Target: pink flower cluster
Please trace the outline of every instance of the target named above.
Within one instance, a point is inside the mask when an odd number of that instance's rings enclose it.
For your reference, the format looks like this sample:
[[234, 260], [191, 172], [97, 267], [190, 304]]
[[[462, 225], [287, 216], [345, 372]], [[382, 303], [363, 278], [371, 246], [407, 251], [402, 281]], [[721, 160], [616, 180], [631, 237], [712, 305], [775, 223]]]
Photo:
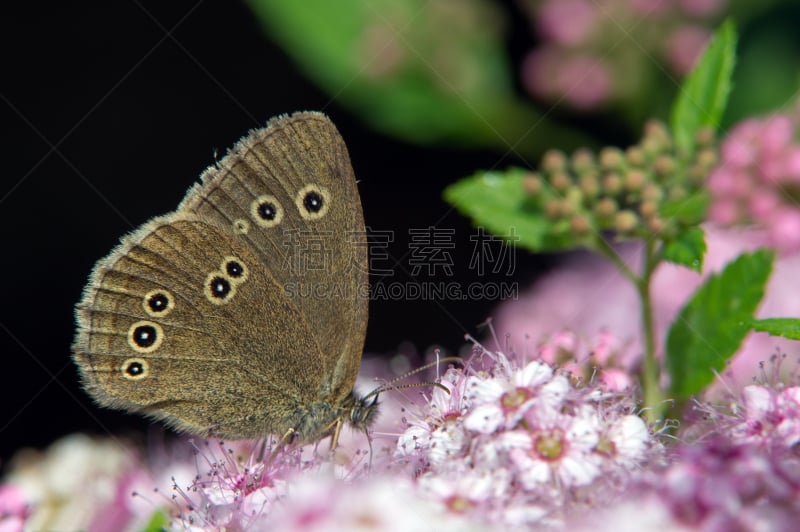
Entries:
[[671, 467], [651, 481], [652, 489], [659, 494], [678, 523], [706, 530], [796, 530], [800, 509], [798, 502], [800, 483], [797, 458], [785, 453], [775, 454], [765, 453], [750, 445], [736, 444], [725, 438], [717, 438], [700, 445], [682, 447], [677, 454]]
[[782, 384], [779, 375], [780, 360], [774, 357], [771, 362], [776, 372], [768, 383], [752, 384], [716, 403], [698, 402], [695, 408], [701, 415], [698, 420], [684, 427], [684, 434], [695, 441], [676, 446], [669, 457], [669, 466], [649, 471], [640, 478], [629, 495], [597, 518], [613, 523], [622, 518], [657, 529], [792, 531], [800, 520], [800, 458], [796, 451], [800, 438], [800, 386]]
[[768, 453], [751, 445], [735, 443], [724, 437], [708, 439], [701, 445], [679, 447], [672, 457], [668, 468], [649, 472], [646, 480], [635, 484], [628, 496], [606, 509], [598, 508], [591, 521], [584, 519], [569, 525], [572, 530], [611, 531], [620, 529], [615, 526], [619, 522], [634, 523], [637, 530], [692, 530], [712, 532], [734, 530], [767, 530], [773, 532], [790, 532], [796, 530], [800, 517], [800, 463], [796, 454], [786, 451], [779, 453]]
[[12, 484], [4, 484], [0, 486], [0, 532], [13, 532], [23, 530], [26, 521], [31, 512], [30, 506], [21, 488]]
[[800, 154], [800, 143], [797, 138], [798, 122], [796, 117], [786, 114], [778, 114], [765, 118], [747, 119], [734, 127], [722, 144], [720, 162], [709, 176], [708, 187], [712, 197], [712, 202], [708, 216], [711, 221], [724, 226], [754, 224], [766, 230], [770, 245], [785, 253], [792, 253], [800, 250]]
[[800, 365], [796, 365], [794, 370], [788, 373], [784, 370], [788, 356], [784, 354], [775, 354], [765, 363], [761, 363], [761, 374], [753, 380], [757, 381], [739, 389], [732, 388], [724, 378], [720, 379], [726, 387], [721, 403], [697, 402], [694, 409], [700, 413], [703, 423], [698, 424], [711, 432], [725, 434], [735, 445], [749, 445], [769, 451], [783, 452], [792, 451], [800, 447], [800, 378]]
[[621, 391], [634, 388], [632, 365], [637, 360], [630, 352], [630, 342], [624, 343], [607, 329], [601, 329], [592, 339], [587, 339], [570, 330], [565, 329], [545, 338], [537, 349], [537, 357], [551, 365], [556, 365], [569, 373], [572, 378], [587, 380], [594, 379], [608, 391]]
[[197, 447], [198, 475], [185, 488], [174, 482], [170, 524], [176, 530], [272, 530], [295, 531], [360, 530], [399, 531], [433, 529], [444, 531], [471, 530], [469, 523], [445, 512], [433, 501], [422, 499], [408, 477], [385, 474], [381, 463], [368, 475], [358, 459], [353, 463], [336, 461], [330, 462], [325, 455], [314, 451], [313, 446], [280, 449], [262, 461], [257, 459], [259, 447], [249, 448], [241, 446], [236, 450], [226, 443], [218, 442]]
[[630, 396], [610, 392], [594, 383], [581, 385], [541, 360], [526, 363], [481, 349], [464, 370], [451, 368], [441, 381], [450, 393], [435, 388], [429, 402], [407, 417], [408, 427], [398, 440], [396, 456], [412, 470], [421, 489], [454, 513], [468, 515], [490, 524], [512, 527], [535, 524], [560, 524], [565, 512], [616, 494], [631, 476], [630, 472], [660, 458], [662, 449], [640, 417], [635, 414], [635, 406]]
[[173, 478], [172, 515], [185, 528], [200, 526], [204, 529], [229, 528], [247, 530], [261, 524], [276, 502], [285, 497], [288, 479], [302, 472], [304, 467], [299, 458], [299, 450], [281, 451], [276, 458], [268, 463], [255, 459], [259, 452], [257, 448], [237, 446], [233, 447], [223, 442], [207, 443], [195, 448], [197, 460], [197, 476], [185, 487]]
[[[150, 469], [130, 458], [134, 453], [116, 443], [94, 441], [84, 436], [69, 439], [44, 456], [42, 475], [30, 477], [31, 468], [13, 473], [0, 488], [0, 531], [40, 528], [109, 530], [146, 528], [161, 513], [162, 525], [184, 530], [267, 529], [294, 531], [355, 529], [389, 531], [519, 529], [618, 530], [621, 522], [630, 530], [794, 530], [800, 518], [800, 391], [797, 372], [781, 379], [780, 358], [772, 358], [772, 372], [760, 382], [734, 390], [716, 403], [697, 402], [695, 419], [686, 420], [670, 449], [663, 448], [664, 433], [651, 431], [637, 414], [632, 392], [613, 392], [592, 378], [586, 382], [541, 360], [478, 349], [462, 368], [449, 368], [424, 401], [401, 412], [387, 409], [388, 418], [404, 418], [404, 431], [386, 443], [392, 452], [378, 451], [370, 468], [363, 452], [341, 451], [332, 462], [323, 449], [286, 447], [260, 461], [258, 444], [211, 442], [195, 446], [194, 466], [184, 453], [164, 453]], [[543, 345], [542, 353], [553, 353], [547, 347], [574, 348], [574, 337], [560, 332]], [[70, 474], [80, 455], [98, 459], [93, 470], [89, 462], [80, 463], [81, 475]], [[58, 491], [58, 507], [48, 502], [50, 496], [32, 489], [37, 486]], [[171, 489], [153, 489], [173, 476]], [[98, 477], [105, 488], [93, 494]]]
[[576, 109], [590, 110], [632, 94], [642, 93], [642, 88], [633, 86], [644, 76], [630, 76], [624, 74], [650, 68], [654, 58], [662, 58], [668, 63], [667, 69], [682, 75], [689, 72], [710, 35], [708, 24], [725, 8], [726, 0], [526, 0], [521, 3], [530, 16], [540, 43], [525, 59], [522, 66], [523, 83], [532, 95], [552, 101], [563, 100]]

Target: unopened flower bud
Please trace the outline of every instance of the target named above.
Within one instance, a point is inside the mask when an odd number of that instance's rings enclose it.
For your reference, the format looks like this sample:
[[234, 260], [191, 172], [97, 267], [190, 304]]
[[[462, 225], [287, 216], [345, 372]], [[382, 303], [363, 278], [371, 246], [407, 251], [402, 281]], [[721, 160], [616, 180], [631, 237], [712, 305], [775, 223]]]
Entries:
[[651, 160], [656, 157], [660, 154], [665, 151], [665, 147], [659, 140], [652, 138], [646, 138], [641, 141], [641, 146], [646, 158], [651, 159]]
[[572, 185], [572, 181], [569, 175], [564, 172], [558, 172], [550, 175], [550, 183], [553, 188], [557, 191], [563, 193], [567, 191]]
[[625, 189], [632, 192], [640, 190], [644, 185], [647, 179], [643, 171], [639, 170], [629, 170], [624, 177], [625, 182], [624, 183]]
[[646, 162], [646, 158], [643, 150], [638, 146], [630, 146], [626, 151], [626, 158], [629, 166], [638, 167], [643, 166]]
[[710, 169], [704, 167], [698, 162], [694, 162], [689, 168], [687, 172], [687, 176], [691, 184], [696, 185], [701, 185], [705, 183]]
[[657, 204], [652, 201], [643, 201], [639, 206], [639, 211], [641, 215], [644, 219], [650, 219], [656, 215], [658, 210]]
[[642, 190], [642, 199], [651, 201], [658, 202], [663, 198], [664, 192], [662, 187], [655, 183], [646, 183]]
[[654, 234], [659, 235], [665, 230], [666, 226], [666, 222], [661, 218], [656, 216], [647, 220], [646, 224], [650, 232]]
[[715, 141], [715, 133], [713, 128], [707, 126], [698, 130], [695, 136], [696, 143], [699, 148], [707, 148], [712, 147]]
[[586, 215], [582, 215], [578, 214], [580, 215], [573, 216], [570, 222], [571, 229], [574, 235], [579, 236], [585, 235], [590, 231], [591, 227], [588, 217]]
[[658, 141], [661, 145], [666, 146], [670, 143], [670, 136], [665, 124], [658, 120], [652, 119], [645, 122], [644, 133], [644, 138]]
[[542, 162], [541, 166], [543, 170], [549, 173], [562, 172], [567, 170], [567, 158], [563, 151], [552, 149], [545, 152], [542, 158]]
[[625, 160], [622, 151], [614, 147], [605, 147], [600, 151], [599, 158], [600, 165], [602, 169], [607, 171], [622, 170]]
[[606, 197], [597, 202], [595, 206], [595, 211], [598, 216], [602, 218], [609, 219], [617, 212], [617, 204], [615, 200], [611, 198]]
[[541, 192], [542, 186], [542, 181], [541, 176], [537, 173], [531, 173], [526, 174], [523, 178], [523, 187], [526, 193], [531, 196], [537, 196]]
[[599, 191], [600, 187], [597, 174], [593, 173], [587, 173], [583, 175], [579, 178], [579, 185], [580, 189], [585, 196], [591, 198], [596, 197]]
[[658, 156], [654, 163], [653, 167], [657, 176], [661, 178], [665, 178], [668, 177], [674, 173], [676, 168], [675, 160], [669, 155], [663, 154]]
[[544, 210], [547, 217], [550, 221], [555, 221], [561, 218], [562, 214], [562, 200], [555, 198], [551, 198], [545, 203]]
[[687, 193], [686, 189], [680, 186], [676, 186], [668, 190], [667, 196], [670, 201], [679, 201], [684, 199], [687, 197]]
[[710, 148], [706, 148], [699, 151], [697, 155], [697, 163], [701, 166], [706, 170], [710, 169], [717, 164], [718, 160], [718, 154], [716, 149]]
[[594, 157], [591, 151], [586, 148], [581, 148], [572, 153], [571, 163], [573, 171], [577, 174], [581, 174], [594, 168], [595, 164]]
[[639, 220], [636, 214], [629, 210], [624, 210], [617, 213], [614, 218], [614, 229], [619, 232], [624, 233], [628, 233], [637, 227]]
[[615, 173], [608, 173], [603, 179], [603, 188], [605, 192], [609, 195], [617, 195], [621, 191], [622, 185], [622, 181], [619, 175]]
[[668, 130], [662, 122], [655, 120], [649, 120], [645, 125], [645, 131], [641, 142], [641, 146], [647, 156], [651, 158], [656, 156], [661, 153], [671, 150], [672, 146], [672, 140]]
[[569, 212], [576, 212], [581, 208], [583, 201], [584, 197], [582, 191], [576, 187], [572, 187], [566, 192], [564, 200], [570, 206], [572, 210]]

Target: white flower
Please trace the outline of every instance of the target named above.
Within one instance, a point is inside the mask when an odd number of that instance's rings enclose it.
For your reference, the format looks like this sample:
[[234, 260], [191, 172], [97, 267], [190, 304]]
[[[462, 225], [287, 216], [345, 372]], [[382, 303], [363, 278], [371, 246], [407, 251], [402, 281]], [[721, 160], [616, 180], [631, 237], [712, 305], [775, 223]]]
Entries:
[[521, 483], [528, 489], [537, 489], [542, 484], [552, 480], [560, 482], [563, 487], [579, 486], [591, 483], [600, 474], [599, 461], [594, 452], [598, 442], [597, 421], [591, 408], [581, 408], [576, 416], [550, 413], [547, 417], [538, 419], [528, 431], [523, 433], [528, 440], [520, 438], [520, 442], [525, 441], [523, 445], [511, 451], [511, 457], [517, 466]]
[[556, 375], [553, 379], [542, 386], [539, 395], [536, 406], [554, 411], [559, 410], [568, 392], [572, 387], [568, 379], [562, 375]]
[[408, 427], [399, 438], [395, 450], [395, 457], [404, 457], [425, 458], [430, 464], [438, 465], [460, 452], [465, 444], [466, 436], [461, 419], [466, 403], [463, 391], [465, 380], [462, 374], [451, 369], [440, 383], [449, 393], [437, 387], [433, 389], [430, 400], [420, 413], [410, 416]]
[[635, 415], [626, 415], [612, 422], [605, 435], [613, 448], [611, 455], [614, 462], [626, 468], [633, 468], [640, 464], [648, 447], [650, 436], [646, 425], [642, 419]]
[[504, 413], [501, 407], [497, 404], [486, 404], [475, 408], [465, 419], [465, 427], [469, 430], [485, 434], [491, 434], [498, 430], [505, 421]]
[[460, 454], [467, 440], [467, 437], [462, 425], [454, 421], [449, 421], [432, 432], [427, 447], [427, 455], [428, 459], [432, 465], [440, 465]]
[[[541, 387], [541, 394], [547, 397], [546, 401], [550, 402], [555, 391], [546, 389], [553, 376], [552, 368], [543, 362], [535, 361], [528, 364], [521, 370], [512, 371], [510, 376], [489, 378], [471, 377], [467, 380], [467, 388], [474, 404], [477, 405], [465, 419], [466, 429], [484, 434], [490, 434], [502, 428], [507, 429], [514, 429], [526, 412], [533, 404], [536, 397], [536, 388]], [[562, 389], [560, 384], [555, 387]]]
[[473, 472], [465, 475], [438, 475], [426, 474], [419, 478], [419, 486], [423, 492], [427, 492], [435, 498], [445, 503], [452, 512], [463, 513], [470, 508], [481, 505], [495, 495], [495, 479], [489, 474], [485, 473], [481, 474]]
[[429, 497], [421, 497], [410, 483], [401, 477], [383, 477], [377, 476], [365, 481], [342, 482], [331, 478], [307, 477], [298, 480], [294, 483], [290, 494], [282, 505], [278, 506], [258, 528], [263, 530], [300, 531], [316, 531], [320, 532], [344, 530], [369, 531], [388, 531], [435, 530], [440, 532], [462, 530], [478, 530], [478, 527], [453, 512], [448, 512]]
[[576, 532], [630, 532], [651, 531], [688, 532], [697, 530], [697, 528], [682, 524], [672, 515], [669, 507], [657, 495], [649, 494], [645, 497], [635, 499], [630, 498], [606, 508], [596, 508], [568, 522], [566, 528]]
[[431, 437], [431, 428], [426, 424], [416, 424], [408, 427], [399, 438], [397, 444], [395, 454], [397, 456], [406, 456], [416, 454], [421, 450], [428, 447]]

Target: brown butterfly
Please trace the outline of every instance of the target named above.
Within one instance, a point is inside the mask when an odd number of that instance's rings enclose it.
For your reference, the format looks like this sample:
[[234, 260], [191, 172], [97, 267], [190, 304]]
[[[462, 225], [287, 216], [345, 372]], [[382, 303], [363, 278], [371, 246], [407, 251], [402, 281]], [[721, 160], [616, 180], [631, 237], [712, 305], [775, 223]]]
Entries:
[[96, 264], [76, 311], [78, 328], [72, 351], [86, 390], [103, 406], [147, 414], [180, 431], [234, 439], [263, 437], [273, 433], [301, 442], [312, 442], [332, 434], [334, 448], [343, 422], [365, 431], [377, 413], [377, 391], [362, 398], [353, 393], [364, 342], [368, 309], [367, 249], [362, 207], [347, 149], [335, 126], [321, 113], [303, 112], [271, 119], [265, 128], [250, 132], [216, 165], [206, 170], [173, 213], [154, 218], [123, 238], [120, 245]]

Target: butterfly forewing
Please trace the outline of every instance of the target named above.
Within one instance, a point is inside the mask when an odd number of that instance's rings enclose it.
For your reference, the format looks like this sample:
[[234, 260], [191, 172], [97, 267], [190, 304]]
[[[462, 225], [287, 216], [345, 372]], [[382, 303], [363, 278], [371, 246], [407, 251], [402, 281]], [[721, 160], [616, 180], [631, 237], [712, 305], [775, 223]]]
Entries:
[[334, 125], [321, 113], [298, 113], [292, 116], [273, 119], [266, 128], [255, 131], [240, 141], [223, 160], [203, 174], [201, 183], [190, 190], [179, 209], [192, 213], [232, 234], [241, 234], [252, 246], [271, 274], [301, 311], [322, 350], [326, 375], [324, 380], [334, 401], [351, 391], [358, 370], [367, 322], [367, 245], [360, 200], [346, 145]]

